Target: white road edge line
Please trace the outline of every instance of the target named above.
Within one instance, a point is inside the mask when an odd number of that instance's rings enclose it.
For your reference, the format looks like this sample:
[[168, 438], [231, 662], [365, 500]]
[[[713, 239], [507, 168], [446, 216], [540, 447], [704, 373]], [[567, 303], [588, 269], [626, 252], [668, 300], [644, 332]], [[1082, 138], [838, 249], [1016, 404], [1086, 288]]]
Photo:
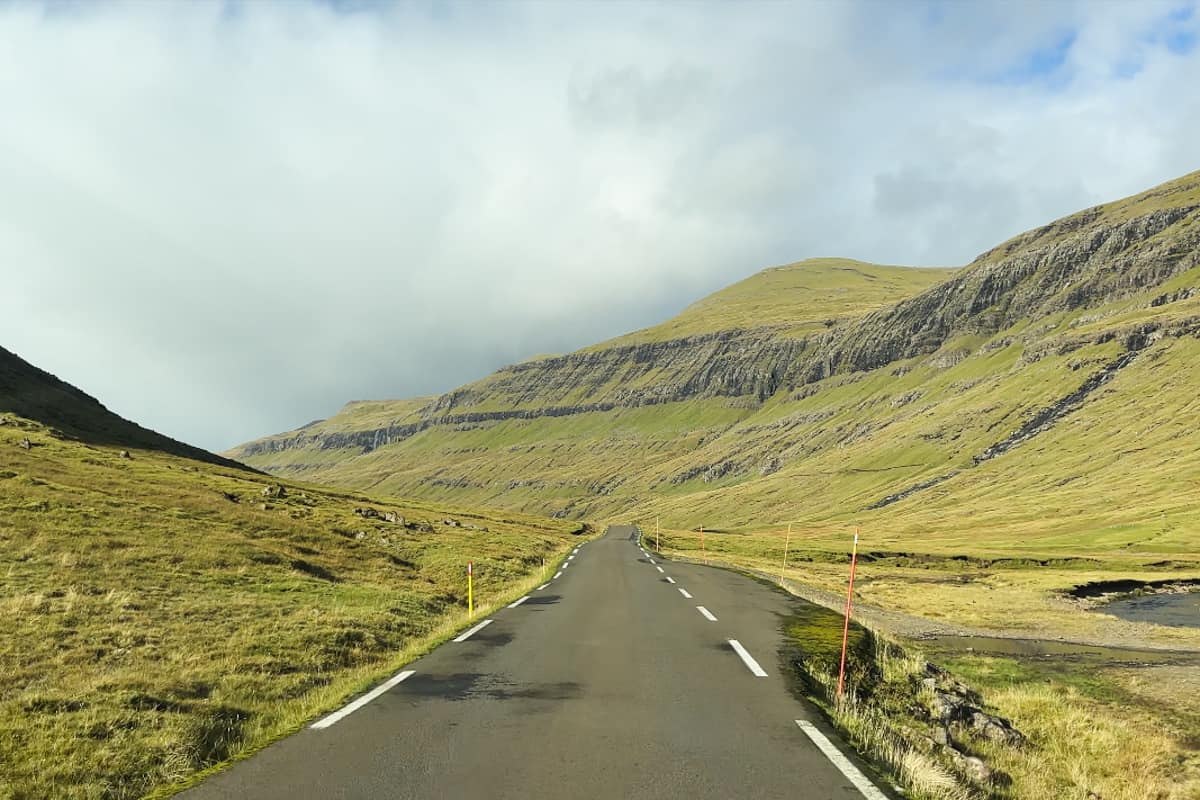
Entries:
[[668, 576], [664, 579], [669, 583], [673, 584], [675, 583], [674, 579], [669, 576]]
[[493, 619], [486, 619], [454, 639], [452, 641], [457, 643], [464, 642], [474, 634], [478, 632], [488, 625], [492, 623]]
[[794, 720], [798, 726], [861, 793], [868, 800], [887, 800], [886, 796], [855, 766], [811, 723], [804, 720]]
[[658, 571], [661, 573], [665, 573], [665, 570], [660, 566], [656, 566], [657, 571]]
[[727, 640], [751, 672], [757, 677], [767, 677], [767, 674], [758, 663], [742, 645], [737, 640], [732, 639]]
[[511, 609], [515, 608], [523, 603], [530, 598], [528, 594], [511, 603], [506, 607]]
[[544, 590], [545, 589], [549, 586], [549, 582], [546, 583], [538, 587], [538, 591]]
[[705, 607], [701, 606], [696, 606], [697, 610], [707, 619], [712, 622], [716, 622], [717, 618], [709, 611]]
[[323, 718], [310, 726], [314, 730], [326, 729], [389, 690], [415, 673], [413, 670], [406, 670], [399, 673], [384, 683], [335, 712]]
[[681, 587], [677, 590], [687, 599], [693, 599], [693, 596], [683, 588]]
[[562, 574], [562, 571], [560, 570], [553, 576], [552, 580], [559, 578]]

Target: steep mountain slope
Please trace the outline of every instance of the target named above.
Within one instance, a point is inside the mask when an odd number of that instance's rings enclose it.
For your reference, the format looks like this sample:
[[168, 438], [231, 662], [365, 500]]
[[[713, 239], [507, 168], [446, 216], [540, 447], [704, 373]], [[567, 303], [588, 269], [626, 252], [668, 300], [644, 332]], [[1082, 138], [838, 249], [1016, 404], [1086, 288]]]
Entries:
[[36, 367], [0, 346], [0, 413], [9, 412], [47, 425], [72, 438], [99, 444], [156, 450], [206, 462], [245, 469], [245, 466], [146, 429], [111, 412], [95, 399], [75, 387]]
[[[688, 454], [702, 438], [715, 436], [748, 417], [778, 388], [778, 379], [791, 359], [806, 346], [804, 337], [915, 293], [949, 276], [953, 271], [874, 266], [842, 259], [821, 259], [767, 270], [692, 306], [672, 321], [570, 355], [538, 358], [510, 366], [483, 380], [427, 402], [401, 401], [374, 403], [368, 416], [353, 402], [333, 418], [237, 448], [230, 454], [270, 470], [343, 485], [404, 485], [432, 495], [452, 496], [467, 488], [472, 496], [518, 505], [537, 497], [553, 497], [540, 508], [560, 514], [566, 502], [601, 491], [629, 462], [629, 453], [653, 451], [657, 460]], [[471, 476], [457, 471], [467, 459], [473, 463]], [[440, 436], [448, 432], [455, 441], [444, 446]]]
[[465, 562], [476, 561], [476, 604], [496, 602], [564, 553], [583, 525], [521, 515], [374, 498], [281, 482], [152, 433], [112, 415], [85, 394], [0, 350], [0, 656], [0, 798], [137, 798], [275, 737], [339, 702], [466, 618]]
[[[369, 429], [348, 430], [339, 417], [301, 431], [244, 445], [231, 454], [270, 471], [439, 498], [463, 498], [570, 516], [661, 514], [673, 524], [729, 527], [793, 519], [819, 525], [838, 520], [885, 518], [899, 540], [933, 529], [962, 536], [944, 522], [949, 511], [972, 516], [974, 531], [1035, 526], [1052, 542], [1055, 530], [1086, 524], [1120, 545], [1174, 550], [1173, 529], [1196, 512], [1178, 501], [1179, 479], [1200, 478], [1199, 437], [1186, 423], [1195, 413], [1200, 317], [1200, 172], [1139, 195], [1085, 211], [1016, 237], [954, 273], [855, 266], [862, 275], [838, 272], [846, 263], [823, 261], [763, 273], [698, 304], [672, 322], [577, 353], [514, 365]], [[863, 305], [835, 308], [824, 282], [833, 274], [845, 279], [845, 296], [862, 291]], [[781, 292], [778, 278], [791, 278], [805, 291]], [[862, 290], [887, 277], [895, 284], [873, 294]], [[757, 302], [767, 325], [753, 326]]]

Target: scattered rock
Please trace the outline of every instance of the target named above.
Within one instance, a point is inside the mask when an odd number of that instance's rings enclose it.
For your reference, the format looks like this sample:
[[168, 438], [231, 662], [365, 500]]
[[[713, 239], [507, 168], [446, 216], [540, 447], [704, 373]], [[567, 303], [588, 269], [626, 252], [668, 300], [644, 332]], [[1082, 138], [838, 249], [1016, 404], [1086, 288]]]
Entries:
[[234, 493], [226, 491], [222, 491], [222, 496], [230, 502], [235, 503], [240, 503], [240, 498]]
[[993, 771], [979, 758], [963, 754], [951, 748], [946, 751], [957, 768], [964, 776], [977, 783], [988, 783], [992, 781]]
[[461, 527], [461, 522], [451, 518], [447, 518], [442, 520], [442, 524], [447, 526], [456, 527]]
[[286, 489], [281, 485], [272, 484], [265, 487], [261, 490], [261, 496], [279, 499], [286, 497]]
[[1023, 745], [1025, 741], [1024, 735], [1014, 728], [1007, 719], [976, 710], [971, 714], [970, 723], [971, 728], [979, 735], [987, 740], [1004, 744], [1015, 747]]
[[121, 450], [118, 456], [123, 459], [132, 459], [130, 452], [126, 450]]
[[269, 508], [268, 504], [264, 502], [259, 502], [257, 508], [262, 511], [267, 511]]
[[366, 519], [376, 519], [384, 522], [409, 526], [404, 517], [396, 512], [392, 511], [385, 511], [381, 512], [376, 509], [368, 507], [361, 507], [353, 509], [355, 514]]
[[23, 438], [19, 444], [21, 448], [26, 450], [30, 450], [33, 446], [31, 440], [27, 438]]
[[922, 682], [925, 687], [933, 689], [933, 699], [930, 704], [933, 717], [943, 729], [952, 724], [960, 724], [982, 738], [1010, 746], [1021, 746], [1026, 739], [1007, 719], [984, 712], [977, 706], [981, 701], [977, 694], [960, 684], [937, 689], [938, 682], [937, 678], [925, 678]]

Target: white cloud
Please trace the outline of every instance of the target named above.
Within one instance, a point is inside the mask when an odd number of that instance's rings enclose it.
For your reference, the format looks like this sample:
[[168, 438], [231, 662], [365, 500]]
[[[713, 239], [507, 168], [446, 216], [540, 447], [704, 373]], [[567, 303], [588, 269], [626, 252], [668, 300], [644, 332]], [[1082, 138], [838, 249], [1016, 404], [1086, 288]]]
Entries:
[[[1019, 14], [1006, 5], [762, 4], [453, 4], [340, 11], [326, 3], [0, 5], [0, 343], [95, 394], [121, 414], [214, 449], [331, 413], [346, 399], [438, 392], [532, 353], [568, 349], [653, 322], [762, 266], [817, 255], [846, 255], [891, 263], [957, 264], [1024, 228], [1193, 170], [1200, 59], [1167, 46], [1164, 30], [1195, 30], [1197, 20], [1156, 4], [1032, 4]], [[1061, 66], [1031, 68], [1061, 43]]]

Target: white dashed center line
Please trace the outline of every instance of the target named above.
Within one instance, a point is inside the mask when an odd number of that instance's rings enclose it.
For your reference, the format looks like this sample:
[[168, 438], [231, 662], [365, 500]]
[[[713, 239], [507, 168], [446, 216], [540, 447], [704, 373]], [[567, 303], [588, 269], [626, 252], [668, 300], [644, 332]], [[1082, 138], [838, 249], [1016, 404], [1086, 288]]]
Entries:
[[694, 597], [687, 591], [681, 587], [677, 590], [687, 599], [691, 599]]
[[657, 564], [657, 563], [653, 558], [649, 558], [649, 562], [652, 564]]
[[675, 583], [674, 579], [669, 576], [668, 576], [664, 579], [669, 583], [673, 584]]
[[712, 622], [716, 622], [717, 618], [703, 606], [696, 606], [697, 610], [707, 619]]
[[451, 641], [458, 643], [462, 643], [494, 621], [491, 619], [486, 619]]
[[351, 703], [311, 725], [312, 729], [325, 729], [362, 707], [409, 677], [415, 673], [411, 670], [405, 670]]
[[520, 598], [507, 606], [509, 608], [515, 608], [523, 603], [529, 599], [529, 594]]
[[665, 573], [664, 569], [660, 566], [656, 566], [657, 571], [658, 571], [661, 573]]
[[767, 674], [758, 663], [740, 643], [736, 640], [730, 639], [729, 643], [745, 664], [750, 671], [757, 677], [767, 677]]

